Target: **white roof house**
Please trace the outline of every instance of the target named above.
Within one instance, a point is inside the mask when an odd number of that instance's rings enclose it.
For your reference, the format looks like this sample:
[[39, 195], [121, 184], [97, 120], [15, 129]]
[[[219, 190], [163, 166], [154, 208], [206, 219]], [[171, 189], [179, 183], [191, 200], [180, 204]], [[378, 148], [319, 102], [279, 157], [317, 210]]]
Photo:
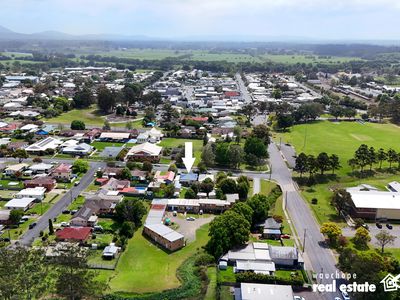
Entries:
[[70, 146], [64, 147], [62, 150], [63, 153], [67, 154], [86, 155], [92, 152], [94, 148], [94, 147], [86, 143], [79, 143], [81, 144]]
[[46, 188], [44, 187], [36, 187], [34, 188], [27, 188], [20, 191], [15, 195], [15, 197], [20, 199], [23, 198], [30, 198], [34, 200], [36, 199], [39, 200], [43, 200], [45, 196]]
[[30, 131], [35, 130], [39, 128], [39, 126], [34, 124], [27, 124], [23, 126], [20, 129], [20, 130], [25, 131]]
[[395, 192], [373, 191], [349, 191], [351, 195], [354, 205], [358, 208], [384, 209], [395, 209], [400, 210], [400, 193]]
[[38, 173], [47, 172], [51, 170], [54, 166], [51, 164], [41, 163], [37, 163], [39, 164], [35, 164], [29, 167], [29, 169], [33, 171]]
[[235, 300], [241, 299], [242, 300], [278, 300], [276, 299], [283, 300], [293, 300], [294, 298], [293, 294], [292, 287], [288, 285], [281, 285], [263, 284], [245, 283], [241, 283], [240, 292], [240, 296], [235, 297]]
[[112, 258], [116, 256], [120, 250], [120, 247], [115, 246], [115, 243], [110, 243], [110, 245], [105, 247], [103, 251], [103, 257], [105, 257]]
[[389, 183], [388, 184], [389, 191], [390, 190], [394, 192], [399, 192], [400, 194], [400, 183], [396, 181], [393, 181]]
[[56, 150], [62, 143], [62, 141], [56, 138], [50, 137], [48, 137], [35, 143], [27, 147], [26, 150], [28, 152], [35, 152], [33, 153], [43, 152], [49, 149]]
[[20, 209], [25, 211], [30, 208], [35, 200], [34, 198], [14, 198], [6, 203], [5, 206], [8, 210]]
[[162, 148], [162, 147], [156, 145], [148, 142], [146, 142], [146, 143], [134, 146], [129, 150], [126, 156], [128, 159], [130, 156], [134, 156], [139, 154], [143, 154], [143, 156], [159, 156], [161, 152]]
[[148, 224], [150, 225], [145, 225], [145, 227], [149, 228], [151, 231], [161, 236], [170, 242], [173, 242], [180, 239], [184, 238], [184, 236], [176, 231], [175, 231], [169, 227], [162, 224]]
[[118, 132], [102, 132], [100, 136], [100, 139], [120, 140], [129, 139], [130, 137], [130, 133]]

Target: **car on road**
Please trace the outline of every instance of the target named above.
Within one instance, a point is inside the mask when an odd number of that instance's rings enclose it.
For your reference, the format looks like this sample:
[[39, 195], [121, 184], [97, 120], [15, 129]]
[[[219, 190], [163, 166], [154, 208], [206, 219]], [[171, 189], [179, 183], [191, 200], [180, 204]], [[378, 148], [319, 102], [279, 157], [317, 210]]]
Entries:
[[376, 226], [378, 229], [382, 229], [382, 224], [381, 224], [378, 222], [377, 221]]
[[301, 296], [294, 296], [294, 298], [292, 299], [297, 300], [305, 300], [305, 298]]
[[187, 217], [186, 220], [189, 221], [194, 221], [197, 220], [193, 217]]
[[343, 300], [339, 297], [335, 297], [334, 300]]
[[350, 298], [347, 292], [346, 291], [342, 291], [342, 296], [344, 300], [350, 300]]
[[387, 225], [386, 223], [386, 227], [390, 230], [394, 228], [393, 227], [392, 225], [388, 223]]
[[29, 229], [33, 229], [37, 224], [38, 223], [34, 222], [29, 225]]
[[74, 186], [78, 186], [80, 183], [80, 181], [76, 181], [74, 184]]

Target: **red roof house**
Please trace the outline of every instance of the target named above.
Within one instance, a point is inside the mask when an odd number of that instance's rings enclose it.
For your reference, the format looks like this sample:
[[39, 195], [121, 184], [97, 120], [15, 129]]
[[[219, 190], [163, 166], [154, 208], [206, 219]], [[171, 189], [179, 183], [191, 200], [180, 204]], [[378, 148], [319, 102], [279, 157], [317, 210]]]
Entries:
[[62, 241], [83, 242], [87, 240], [90, 236], [92, 231], [92, 227], [66, 227], [68, 228], [63, 228], [63, 229], [56, 232], [56, 236], [57, 240]]

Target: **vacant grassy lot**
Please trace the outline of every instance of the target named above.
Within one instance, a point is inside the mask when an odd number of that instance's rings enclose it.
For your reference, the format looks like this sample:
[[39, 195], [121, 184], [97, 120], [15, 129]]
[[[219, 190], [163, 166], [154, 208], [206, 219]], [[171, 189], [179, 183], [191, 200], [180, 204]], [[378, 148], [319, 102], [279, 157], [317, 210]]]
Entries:
[[294, 126], [289, 132], [279, 135], [283, 137], [283, 141], [292, 144], [298, 153], [303, 152], [307, 154], [312, 154], [316, 155], [323, 151], [329, 154], [338, 154], [342, 167], [337, 174], [342, 175], [348, 173], [351, 169], [346, 162], [353, 156], [356, 149], [362, 144], [375, 147], [376, 151], [380, 148], [388, 149], [391, 148], [399, 152], [400, 148], [398, 141], [400, 137], [400, 128], [391, 124], [379, 124], [369, 123], [361, 124], [357, 122], [339, 122], [319, 121], [314, 123], [298, 125]]
[[203, 141], [201, 140], [187, 139], [186, 139], [164, 138], [159, 144], [159, 146], [171, 148], [175, 148], [181, 146], [185, 147], [185, 142], [192, 142], [193, 144], [193, 155], [196, 159], [194, 163], [195, 166], [200, 162], [201, 158], [201, 154], [203, 146]]
[[93, 106], [92, 108], [84, 109], [74, 109], [68, 112], [61, 114], [61, 115], [54, 118], [47, 119], [44, 121], [51, 123], [61, 124], [68, 125], [74, 120], [79, 120], [83, 121], [86, 125], [101, 126], [104, 124], [104, 117], [98, 114], [98, 111]]
[[138, 293], [155, 292], [178, 287], [180, 283], [176, 275], [177, 268], [199, 248], [206, 244], [208, 237], [208, 225], [203, 225], [197, 232], [195, 241], [187, 245], [182, 249], [169, 254], [145, 238], [142, 234], [142, 230], [138, 230], [128, 244], [127, 248], [120, 259], [115, 272], [101, 272], [100, 279], [104, 281], [109, 280], [109, 285], [112, 292]]

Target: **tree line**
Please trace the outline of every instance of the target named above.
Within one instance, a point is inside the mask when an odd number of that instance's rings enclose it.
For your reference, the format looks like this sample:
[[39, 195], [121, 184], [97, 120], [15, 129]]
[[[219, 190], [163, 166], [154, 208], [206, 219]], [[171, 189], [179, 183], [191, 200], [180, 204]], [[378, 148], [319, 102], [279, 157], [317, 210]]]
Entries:
[[380, 171], [382, 169], [382, 165], [385, 161], [389, 163], [389, 169], [391, 170], [394, 163], [398, 163], [397, 169], [400, 169], [400, 154], [391, 148], [386, 151], [382, 148], [376, 149], [365, 144], [361, 144], [355, 152], [353, 157], [348, 160], [348, 164], [352, 169], [354, 173], [355, 168], [359, 168], [361, 174], [365, 173], [366, 167], [369, 167], [369, 171], [373, 171], [372, 170], [375, 164]]
[[307, 172], [309, 173], [309, 179], [311, 179], [315, 173], [319, 171], [319, 175], [324, 175], [326, 171], [331, 170], [334, 175], [335, 171], [341, 168], [339, 157], [335, 154], [329, 155], [325, 152], [320, 152], [317, 156], [311, 155], [306, 155], [305, 153], [301, 153], [296, 157], [294, 170], [300, 173], [300, 177], [302, 178], [303, 174]]

